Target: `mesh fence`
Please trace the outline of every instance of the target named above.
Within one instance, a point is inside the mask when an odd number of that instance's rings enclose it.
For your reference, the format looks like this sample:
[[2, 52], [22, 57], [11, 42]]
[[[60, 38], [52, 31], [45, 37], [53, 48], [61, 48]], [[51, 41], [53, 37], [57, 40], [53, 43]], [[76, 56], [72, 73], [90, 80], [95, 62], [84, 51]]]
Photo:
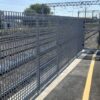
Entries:
[[63, 69], [65, 64], [66, 64], [83, 49], [84, 38], [83, 21], [82, 19], [54, 16], [38, 15], [30, 13], [11, 12], [5, 11], [1, 11], [0, 14], [0, 100], [28, 100], [33, 96], [37, 95], [41, 89], [45, 88], [48, 82], [49, 83], [61, 70], [62, 69]]

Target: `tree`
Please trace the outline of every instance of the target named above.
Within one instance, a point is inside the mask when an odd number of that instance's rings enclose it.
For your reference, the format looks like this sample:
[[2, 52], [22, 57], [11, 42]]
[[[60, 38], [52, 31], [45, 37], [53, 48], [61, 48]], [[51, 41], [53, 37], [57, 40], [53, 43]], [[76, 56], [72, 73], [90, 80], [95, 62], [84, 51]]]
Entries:
[[[31, 16], [35, 16], [33, 15], [37, 13], [38, 14], [43, 14], [47, 15], [51, 14], [51, 10], [47, 5], [43, 4], [33, 4], [35, 5], [30, 5], [30, 7], [25, 9], [24, 12], [25, 16], [28, 16], [26, 17]], [[32, 25], [32, 27], [36, 25], [35, 21], [36, 23], [36, 19], [29, 20], [31, 19], [29, 18], [30, 19], [24, 18], [26, 19], [23, 19], [22, 23], [23, 21], [23, 25], [30, 26], [31, 27]], [[43, 25], [42, 22], [44, 22], [40, 19], [39, 21], [39, 25]]]
[[30, 7], [25, 9], [24, 13], [25, 11], [26, 15], [28, 13], [32, 13], [45, 14], [47, 15], [51, 13], [50, 10], [50, 9], [47, 5], [43, 4], [33, 4], [35, 5], [30, 5]]

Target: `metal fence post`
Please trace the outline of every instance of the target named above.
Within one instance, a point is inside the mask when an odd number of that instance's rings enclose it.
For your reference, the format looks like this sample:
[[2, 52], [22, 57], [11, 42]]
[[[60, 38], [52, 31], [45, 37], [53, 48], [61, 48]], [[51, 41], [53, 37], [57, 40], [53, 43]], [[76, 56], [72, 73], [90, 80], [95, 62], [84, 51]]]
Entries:
[[44, 15], [44, 4], [42, 4], [41, 14]]
[[36, 36], [37, 40], [37, 73], [36, 71], [37, 77], [37, 92], [39, 92], [40, 88], [40, 59], [39, 55], [40, 53], [39, 40], [39, 23], [38, 14], [36, 17], [36, 24], [37, 32]]
[[[56, 32], [56, 36], [57, 48], [57, 75], [59, 72], [59, 32]], [[56, 24], [57, 27], [59, 26], [58, 23], [59, 25], [59, 21], [57, 21]], [[56, 29], [57, 29], [57, 28], [56, 28]]]

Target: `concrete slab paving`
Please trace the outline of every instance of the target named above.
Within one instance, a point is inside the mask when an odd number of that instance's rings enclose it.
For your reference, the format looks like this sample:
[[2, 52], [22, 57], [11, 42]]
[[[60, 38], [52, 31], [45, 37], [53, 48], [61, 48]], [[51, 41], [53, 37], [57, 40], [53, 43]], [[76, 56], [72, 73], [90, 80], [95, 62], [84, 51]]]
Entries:
[[[83, 58], [83, 59], [81, 58], [83, 57], [79, 56], [80, 57], [78, 58], [83, 60], [64, 78], [49, 94], [43, 99], [41, 100], [82, 100], [83, 95], [87, 79], [88, 73], [89, 70], [91, 66], [90, 67], [91, 63], [93, 54], [88, 54], [88, 55]], [[100, 100], [100, 60], [96, 59], [93, 73], [92, 82], [92, 86], [91, 84], [89, 99], [87, 100]]]
[[82, 96], [83, 94], [86, 81], [87, 75], [91, 61], [92, 60], [84, 60], [86, 59], [82, 60], [74, 70], [67, 76], [66, 75], [65, 79], [57, 86], [56, 87], [47, 97], [46, 96], [44, 100], [82, 100]]

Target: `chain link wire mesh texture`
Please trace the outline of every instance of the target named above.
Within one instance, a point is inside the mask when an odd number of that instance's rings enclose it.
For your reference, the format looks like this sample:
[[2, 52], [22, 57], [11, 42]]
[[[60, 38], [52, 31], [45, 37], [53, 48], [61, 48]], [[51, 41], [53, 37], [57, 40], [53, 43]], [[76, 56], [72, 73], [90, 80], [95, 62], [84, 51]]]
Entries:
[[33, 96], [37, 95], [42, 89], [46, 87], [47, 83], [51, 83], [50, 82], [61, 70], [64, 66], [66, 64], [83, 49], [84, 38], [83, 21], [82, 19], [75, 18], [59, 17], [61, 16], [40, 15], [16, 12], [6, 11], [1, 11], [0, 14], [0, 100], [29, 100], [30, 97]]

